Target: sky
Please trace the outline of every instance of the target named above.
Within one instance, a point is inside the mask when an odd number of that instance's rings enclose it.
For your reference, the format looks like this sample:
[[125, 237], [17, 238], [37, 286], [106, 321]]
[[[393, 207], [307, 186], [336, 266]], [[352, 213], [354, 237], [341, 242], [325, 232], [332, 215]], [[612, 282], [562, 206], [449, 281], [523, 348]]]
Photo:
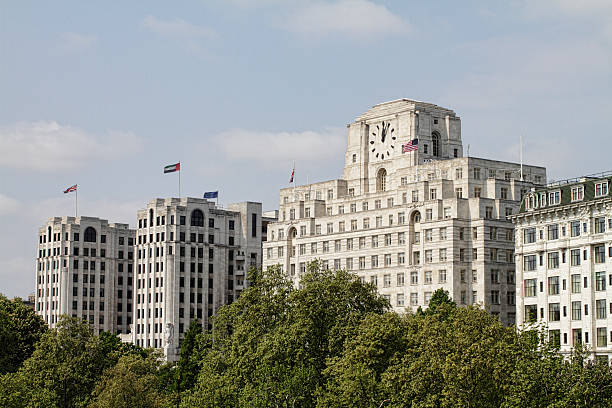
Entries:
[[0, 1], [0, 223], [0, 292], [8, 296], [25, 296], [34, 289], [37, 230], [51, 216], [74, 215], [74, 196], [62, 190], [78, 183], [79, 214], [135, 225], [136, 212], [154, 197], [178, 196], [177, 174], [163, 175], [163, 166], [181, 161], [182, 196], [200, 197], [204, 191], [219, 190], [221, 204], [250, 200], [262, 202], [266, 211], [278, 208], [279, 188], [287, 187], [294, 160], [297, 184], [342, 177], [347, 124], [377, 103], [403, 98], [426, 101], [454, 110], [461, 118], [464, 149], [470, 144], [470, 156], [519, 162], [519, 137], [523, 134], [525, 163], [547, 167], [549, 181], [612, 170], [610, 120], [612, 116], [612, 0], [484, 0], [480, 1], [280, 0], [238, 0], [118, 2], [42, 1]]

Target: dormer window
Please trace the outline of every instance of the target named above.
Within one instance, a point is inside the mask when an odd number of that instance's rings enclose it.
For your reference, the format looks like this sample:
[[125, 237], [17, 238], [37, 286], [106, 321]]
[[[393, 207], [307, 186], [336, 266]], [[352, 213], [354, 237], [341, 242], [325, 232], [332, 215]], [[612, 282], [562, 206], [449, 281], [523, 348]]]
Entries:
[[579, 201], [583, 200], [584, 196], [584, 188], [581, 184], [580, 186], [576, 186], [571, 188], [571, 200], [572, 202]]
[[561, 203], [561, 192], [562, 191], [559, 190], [555, 191], [549, 192], [548, 197], [548, 204], [551, 205], [557, 205]]
[[609, 182], [605, 181], [603, 182], [595, 183], [595, 197], [600, 197], [607, 196], [608, 194], [608, 183]]

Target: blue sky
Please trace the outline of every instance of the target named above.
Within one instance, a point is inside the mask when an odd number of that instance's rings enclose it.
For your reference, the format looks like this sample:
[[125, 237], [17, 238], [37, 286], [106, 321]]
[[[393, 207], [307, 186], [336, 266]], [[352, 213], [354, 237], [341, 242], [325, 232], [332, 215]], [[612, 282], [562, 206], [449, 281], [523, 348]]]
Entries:
[[68, 186], [79, 183], [79, 213], [134, 224], [135, 214], [150, 198], [177, 195], [176, 176], [161, 174], [164, 165], [181, 161], [183, 194], [199, 197], [206, 190], [220, 190], [220, 203], [248, 200], [263, 202], [267, 210], [277, 206], [279, 188], [287, 186], [293, 159], [298, 183], [341, 177], [347, 124], [376, 103], [405, 97], [430, 102], [453, 109], [462, 119], [462, 136], [472, 156], [518, 161], [519, 135], [524, 134], [525, 162], [548, 167], [549, 178], [558, 179], [612, 169], [609, 123], [612, 111], [612, 4], [609, 0], [411, 1], [343, 0], [324, 1], [290, 0], [222, 0], [171, 2], [35, 2], [22, 0], [0, 4], [0, 220], [5, 231], [0, 238], [0, 293], [25, 296], [33, 290], [37, 229], [48, 217], [73, 214], [73, 197], [61, 193]]

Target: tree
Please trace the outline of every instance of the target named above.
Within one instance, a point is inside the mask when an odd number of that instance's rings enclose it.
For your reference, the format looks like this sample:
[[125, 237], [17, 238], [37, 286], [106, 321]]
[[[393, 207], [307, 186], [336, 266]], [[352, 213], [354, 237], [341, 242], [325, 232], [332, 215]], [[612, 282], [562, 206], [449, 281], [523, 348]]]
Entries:
[[4, 385], [0, 391], [0, 406], [18, 407], [23, 406], [58, 406], [77, 407], [86, 406], [89, 402], [91, 393], [105, 368], [113, 366], [119, 357], [121, 346], [116, 340], [112, 339], [113, 334], [106, 334], [101, 337], [93, 335], [88, 324], [79, 318], [62, 317], [55, 328], [44, 333], [31, 356], [15, 374], [3, 379]]
[[345, 339], [354, 336], [362, 320], [370, 313], [381, 314], [390, 308], [388, 302], [378, 294], [372, 285], [361, 283], [356, 276], [345, 271], [332, 271], [321, 268], [320, 263], [309, 264], [307, 273], [301, 277], [300, 288], [295, 288], [278, 267], [263, 271], [251, 270], [252, 286], [245, 290], [240, 298], [231, 305], [221, 308], [214, 320], [214, 330], [210, 337], [204, 334], [201, 338], [209, 344], [202, 356], [201, 369], [196, 386], [183, 400], [183, 406], [196, 406], [307, 407], [315, 405], [317, 389], [325, 384], [323, 373], [329, 358], [337, 357], [342, 353]]
[[130, 353], [122, 356], [114, 366], [107, 369], [103, 375], [93, 394], [92, 401], [89, 408], [112, 408], [117, 407], [152, 408], [164, 406], [168, 401], [168, 397], [164, 391], [165, 386], [161, 372], [168, 369], [162, 364], [163, 354], [155, 352], [148, 352], [144, 353]]
[[34, 309], [24, 304], [20, 298], [10, 300], [0, 294], [0, 346], [0, 375], [9, 372], [15, 372], [21, 365], [32, 353], [36, 344], [47, 329], [47, 327], [43, 319], [35, 313]]

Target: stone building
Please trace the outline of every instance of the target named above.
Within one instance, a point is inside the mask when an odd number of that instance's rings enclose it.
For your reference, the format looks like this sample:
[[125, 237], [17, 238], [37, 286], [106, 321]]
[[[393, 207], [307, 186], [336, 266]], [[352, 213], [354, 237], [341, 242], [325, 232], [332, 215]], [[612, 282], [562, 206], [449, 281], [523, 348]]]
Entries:
[[611, 173], [557, 182], [531, 190], [525, 197], [518, 213], [511, 217], [516, 226], [517, 306], [517, 324], [545, 323], [552, 341], [559, 345], [562, 352], [569, 352], [575, 345], [582, 343], [590, 348], [595, 356], [608, 360], [612, 354], [612, 197], [610, 193]]
[[447, 290], [458, 304], [481, 303], [505, 323], [515, 323], [514, 242], [513, 224], [505, 218], [517, 211], [522, 197], [532, 186], [546, 182], [545, 168], [463, 156], [460, 118], [451, 110], [432, 104], [403, 99], [376, 105], [349, 125], [343, 178], [280, 190], [279, 222], [269, 224], [268, 241], [264, 243], [264, 267], [279, 264], [297, 284], [309, 261], [319, 258], [328, 268], [344, 268], [358, 274], [362, 280], [374, 283], [395, 309], [426, 307], [433, 292], [440, 287]]
[[211, 326], [210, 317], [223, 305], [232, 303], [247, 285], [246, 275], [250, 266], [261, 267], [261, 244], [265, 237], [267, 225], [272, 219], [262, 216], [261, 203], [247, 202], [229, 205], [227, 209], [218, 208], [212, 201], [196, 198], [158, 198], [149, 202], [145, 209], [138, 211], [137, 247], [135, 254], [136, 271], [134, 297], [135, 318], [132, 330], [133, 343], [145, 347], [162, 348], [170, 361], [178, 358], [179, 344], [192, 319], [198, 319], [206, 328]]
[[133, 256], [135, 231], [128, 228], [127, 224], [109, 223], [104, 219], [80, 216], [81, 217], [52, 217], [38, 230], [38, 254], [36, 262], [35, 310], [51, 327], [55, 327], [61, 315], [80, 317], [91, 325], [96, 334], [103, 330], [119, 334], [127, 333], [132, 322], [132, 302]]

